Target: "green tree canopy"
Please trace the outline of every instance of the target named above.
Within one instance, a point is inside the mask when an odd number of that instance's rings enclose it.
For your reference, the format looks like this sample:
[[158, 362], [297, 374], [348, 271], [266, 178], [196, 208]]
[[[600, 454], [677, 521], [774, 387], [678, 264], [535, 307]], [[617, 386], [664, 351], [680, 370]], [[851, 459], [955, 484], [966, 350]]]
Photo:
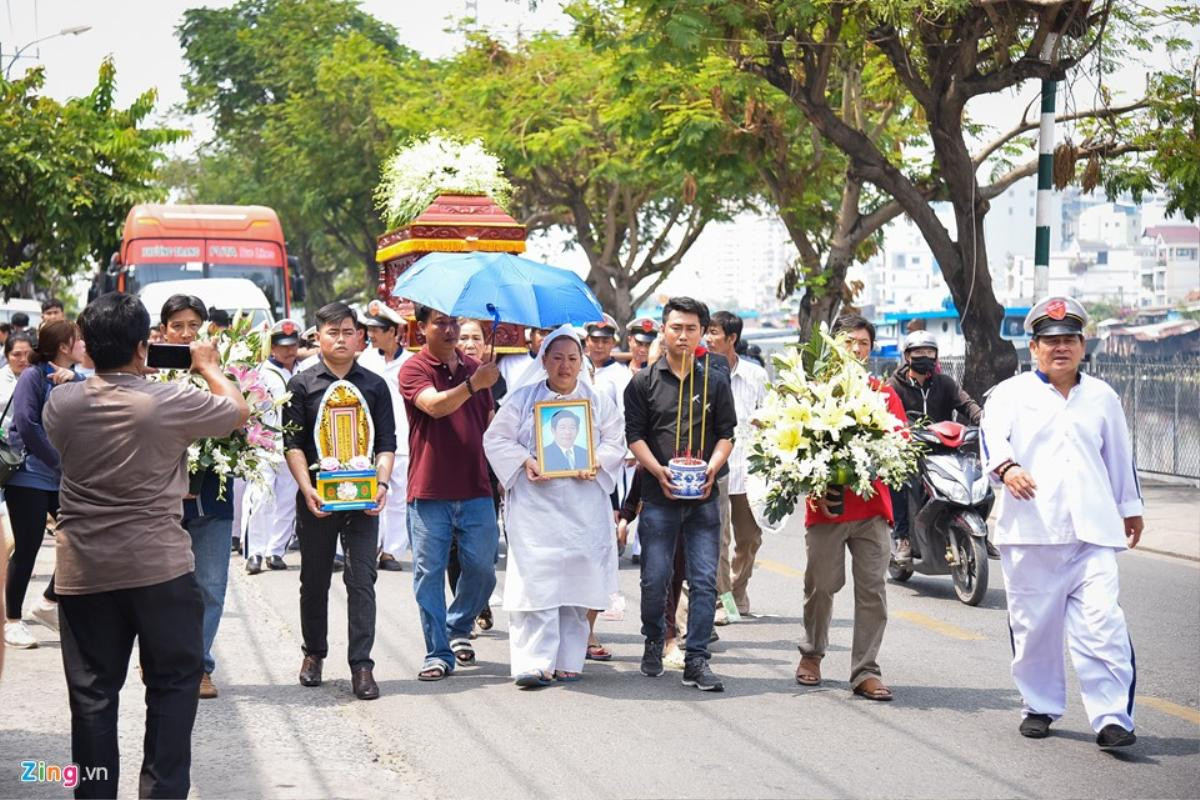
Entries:
[[[1061, 80], [1093, 61], [1102, 77], [1126, 54], [1121, 48], [1178, 47], [1185, 45], [1154, 32], [1155, 14], [1139, 7], [1129, 11], [1111, 0], [1052, 4], [982, 0], [787, 0], [748, 3], [737, 0], [628, 0], [628, 5], [643, 12], [645, 35], [659, 44], [667, 61], [697, 63], [714, 53], [723, 53], [736, 67], [780, 92], [805, 118], [808, 127], [794, 131], [792, 139], [814, 135], [847, 158], [847, 179], [869, 183], [917, 225], [939, 265], [961, 315], [968, 348], [967, 389], [978, 394], [1015, 369], [1015, 351], [999, 334], [1003, 310], [995, 298], [982, 229], [990, 201], [1018, 179], [1036, 172], [1036, 157], [1020, 163], [997, 164], [1037, 122], [1024, 120], [989, 144], [974, 146], [982, 131], [966, 112], [971, 99], [1000, 93], [1031, 79]], [[1113, 122], [1152, 107], [1148, 99], [1118, 109], [1105, 105], [1069, 115], [1074, 120], [1096, 120], [1096, 133], [1066, 154], [1073, 161], [1109, 161], [1154, 147], [1155, 135], [1168, 127], [1161, 118], [1147, 120], [1143, 132], [1131, 137]], [[925, 129], [924, 152], [902, 147], [900, 138], [872, 136], [876, 122], [859, 114], [857, 103], [847, 103], [847, 79], [876, 85], [865, 97], [899, 97]], [[947, 200], [953, 211], [951, 230], [941, 223], [932, 205]], [[1194, 21], [1197, 11], [1184, 6], [1171, 12]], [[985, 181], [977, 173], [986, 166], [994, 171]]]
[[178, 31], [189, 69], [185, 79], [188, 111], [210, 115], [214, 122], [215, 137], [201, 149], [193, 163], [176, 165], [173, 173], [185, 197], [196, 202], [265, 204], [279, 212], [290, 252], [299, 257], [308, 288], [310, 309], [337, 297], [360, 298], [370, 294], [377, 279], [374, 238], [385, 230], [371, 200], [381, 164], [397, 140], [425, 130], [429, 124], [423, 108], [436, 75], [435, 67], [398, 43], [394, 30], [345, 0], [245, 0], [227, 9], [189, 9]]
[[634, 44], [625, 28], [610, 18], [602, 26], [582, 25], [570, 35], [539, 34], [511, 49], [485, 37], [474, 37], [469, 47], [449, 64], [442, 81], [442, 126], [456, 133], [479, 138], [501, 158], [517, 191], [515, 214], [533, 229], [558, 226], [570, 232], [589, 260], [588, 281], [607, 311], [624, 324], [678, 264], [710, 220], [724, 219], [753, 202], [756, 176], [707, 91], [698, 85], [689, 70], [655, 62]]
[[9, 288], [22, 281], [24, 290], [55, 285], [92, 263], [107, 264], [110, 254], [116, 249], [126, 214], [134, 204], [159, 199], [163, 193], [157, 181], [164, 147], [187, 136], [184, 131], [145, 124], [154, 108], [155, 91], [145, 92], [124, 110], [115, 105], [115, 70], [110, 59], [100, 65], [97, 85], [89, 95], [60, 102], [40, 94], [45, 74], [40, 67], [11, 82], [0, 77], [0, 280]]

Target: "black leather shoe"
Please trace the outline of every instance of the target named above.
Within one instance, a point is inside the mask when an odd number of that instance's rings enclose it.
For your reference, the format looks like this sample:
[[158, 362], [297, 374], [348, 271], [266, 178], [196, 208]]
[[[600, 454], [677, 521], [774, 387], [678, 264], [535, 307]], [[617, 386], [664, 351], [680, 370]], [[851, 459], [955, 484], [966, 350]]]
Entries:
[[266, 563], [268, 568], [272, 570], [287, 570], [288, 566], [282, 557], [277, 555], [273, 555], [268, 558]]
[[240, 554], [242, 551], [242, 549], [240, 537], [233, 537], [231, 543], [231, 552]]
[[287, 550], [292, 551], [300, 551], [300, 546], [299, 541], [297, 536], [293, 535], [289, 541], [287, 546]]
[[1127, 747], [1133, 745], [1136, 741], [1136, 734], [1131, 730], [1127, 730], [1116, 724], [1108, 724], [1097, 734], [1096, 743], [1102, 749], [1109, 749]]
[[261, 573], [263, 566], [263, 557], [259, 555], [256, 555], [249, 558], [246, 562], [246, 571], [248, 574], [255, 575]]
[[378, 685], [373, 677], [372, 670], [366, 667], [362, 667], [353, 670], [352, 675], [352, 683], [353, 691], [356, 697], [361, 700], [370, 700], [377, 699], [380, 695], [380, 691]]
[[301, 685], [309, 687], [321, 686], [322, 680], [322, 669], [323, 659], [313, 656], [306, 655], [302, 663], [299, 675], [299, 681]]
[[385, 571], [402, 571], [402, 566], [400, 562], [392, 556], [385, 555], [380, 558], [378, 566], [379, 569]]
[[1033, 714], [1024, 718], [1019, 727], [1019, 731], [1022, 736], [1036, 739], [1045, 738], [1049, 736], [1052, 720], [1050, 716], [1042, 714]]

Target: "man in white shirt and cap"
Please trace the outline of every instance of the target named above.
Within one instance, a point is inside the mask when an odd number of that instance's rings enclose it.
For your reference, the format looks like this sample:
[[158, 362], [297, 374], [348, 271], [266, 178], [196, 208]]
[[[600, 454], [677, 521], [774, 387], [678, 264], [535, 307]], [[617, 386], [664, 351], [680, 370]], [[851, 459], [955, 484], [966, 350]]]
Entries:
[[514, 390], [531, 382], [539, 371], [541, 366], [537, 356], [544, 338], [554, 329], [542, 329], [530, 327], [525, 330], [528, 346], [528, 354], [510, 354], [502, 356], [497, 363], [501, 376], [508, 391]]
[[1084, 707], [1102, 749], [1125, 747], [1135, 743], [1133, 712], [1136, 673], [1133, 648], [1118, 600], [1118, 552], [1137, 545], [1143, 530], [1143, 506], [1129, 433], [1119, 396], [1102, 380], [1080, 373], [1087, 313], [1074, 298], [1050, 297], [1034, 305], [1024, 322], [1036, 370], [1012, 377], [996, 386], [986, 404], [981, 425], [985, 467], [1007, 490], [1001, 494], [995, 538], [1005, 579], [1013, 656], [1012, 676], [1023, 697], [1023, 718], [1018, 731], [1028, 738], [1045, 738], [1066, 707], [1066, 677], [1063, 657], [1064, 635], [1078, 676]]
[[617, 360], [612, 354], [618, 340], [617, 324], [611, 316], [604, 314], [602, 320], [584, 325], [586, 336], [586, 354], [591, 361], [594, 369], [593, 383], [599, 391], [615, 394], [618, 408], [623, 416], [624, 392], [633, 375], [627, 364]]
[[[389, 497], [402, 498], [407, 494], [408, 451], [409, 443], [408, 419], [399, 390], [399, 369], [411, 355], [404, 347], [405, 324], [403, 318], [395, 311], [379, 300], [371, 300], [362, 318], [372, 345], [358, 357], [360, 365], [380, 375], [388, 385], [395, 415], [397, 440], [394, 466], [391, 474]], [[408, 550], [407, 507], [402, 501], [387, 504], [380, 517], [380, 551], [379, 570], [400, 571], [402, 567], [398, 558]]]
[[[295, 527], [295, 506], [298, 487], [285, 462], [281, 462], [273, 471], [273, 493], [257, 505], [249, 520], [244, 551], [247, 555], [246, 572], [253, 575], [261, 573], [264, 566], [272, 570], [287, 570], [287, 565], [283, 558]], [[276, 401], [286, 394], [288, 382], [295, 373], [300, 339], [300, 326], [295, 320], [285, 319], [275, 323], [271, 330], [271, 355], [260, 368], [260, 375]], [[267, 421], [274, 425], [280, 424], [279, 412], [274, 412], [274, 418]]]

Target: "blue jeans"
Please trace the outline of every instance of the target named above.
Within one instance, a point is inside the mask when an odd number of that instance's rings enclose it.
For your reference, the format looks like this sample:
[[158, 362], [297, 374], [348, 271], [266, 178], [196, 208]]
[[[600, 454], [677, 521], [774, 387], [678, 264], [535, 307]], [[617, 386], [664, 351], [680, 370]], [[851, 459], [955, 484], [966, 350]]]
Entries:
[[203, 606], [203, 658], [204, 672], [211, 674], [215, 669], [215, 662], [211, 652], [223, 612], [232, 542], [233, 519], [209, 517], [198, 517], [183, 522], [191, 538], [191, 545], [195, 562], [195, 577], [201, 591]]
[[686, 659], [708, 658], [716, 601], [716, 576], [720, 545], [721, 522], [719, 498], [713, 498], [705, 502], [678, 501], [667, 504], [645, 502], [639, 516], [638, 531], [641, 542], [641, 601], [642, 635], [649, 641], [663, 641], [666, 630], [665, 609], [673, 572], [677, 539], [682, 536], [689, 603], [686, 642]]
[[[413, 583], [426, 645], [426, 663], [432, 660], [442, 661], [451, 672], [456, 664], [449, 643], [451, 639], [469, 637], [476, 618], [487, 604], [496, 583], [495, 567], [499, 534], [493, 502], [491, 496], [464, 500], [416, 500], [408, 504], [407, 522], [413, 559], [414, 573]], [[457, 542], [461, 573], [454, 598], [447, 611], [445, 594], [446, 572], [452, 541]]]

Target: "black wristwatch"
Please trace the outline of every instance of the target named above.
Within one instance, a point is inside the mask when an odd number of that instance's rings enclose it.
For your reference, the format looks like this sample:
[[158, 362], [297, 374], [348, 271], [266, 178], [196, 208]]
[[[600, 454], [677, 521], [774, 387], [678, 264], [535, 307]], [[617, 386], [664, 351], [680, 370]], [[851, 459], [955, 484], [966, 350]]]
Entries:
[[465, 384], [468, 390], [468, 395], [472, 396], [476, 393], [471, 382], [471, 377], [473, 376], [468, 376], [465, 382]]

